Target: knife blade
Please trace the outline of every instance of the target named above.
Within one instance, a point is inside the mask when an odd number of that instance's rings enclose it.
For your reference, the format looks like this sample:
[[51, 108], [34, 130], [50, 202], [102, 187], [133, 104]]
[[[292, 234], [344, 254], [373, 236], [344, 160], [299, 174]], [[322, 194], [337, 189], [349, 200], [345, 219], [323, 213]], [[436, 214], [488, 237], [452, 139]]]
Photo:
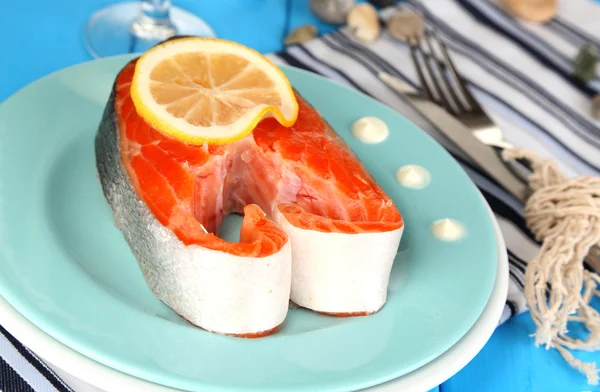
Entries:
[[506, 190], [521, 201], [525, 201], [529, 195], [529, 188], [511, 171], [493, 148], [484, 144], [461, 122], [438, 105], [427, 99], [411, 86], [404, 83], [400, 80], [386, 73], [380, 73], [379, 78], [416, 111], [420, 114], [475, 162], [489, 175], [493, 178]]

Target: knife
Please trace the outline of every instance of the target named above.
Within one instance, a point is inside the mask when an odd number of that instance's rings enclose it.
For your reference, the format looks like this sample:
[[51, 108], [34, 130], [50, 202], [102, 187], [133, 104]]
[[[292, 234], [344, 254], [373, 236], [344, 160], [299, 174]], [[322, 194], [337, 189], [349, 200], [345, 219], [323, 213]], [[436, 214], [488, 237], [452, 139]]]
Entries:
[[426, 98], [411, 86], [406, 84], [393, 76], [382, 72], [377, 76], [407, 103], [457, 146], [505, 189], [521, 201], [525, 201], [529, 195], [529, 189], [506, 165], [495, 150], [490, 146], [483, 144], [464, 124], [447, 112], [440, 106]]

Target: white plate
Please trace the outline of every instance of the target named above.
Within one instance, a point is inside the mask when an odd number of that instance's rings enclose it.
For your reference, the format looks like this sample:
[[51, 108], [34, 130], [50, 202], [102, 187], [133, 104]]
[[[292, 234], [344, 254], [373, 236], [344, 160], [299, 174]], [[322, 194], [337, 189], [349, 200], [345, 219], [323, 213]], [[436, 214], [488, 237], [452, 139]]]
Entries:
[[[122, 373], [94, 361], [76, 352], [55, 340], [28, 321], [0, 296], [0, 324], [25, 345], [49, 363], [65, 381], [78, 392], [117, 391], [137, 392], [174, 391], [176, 390], [151, 383]], [[506, 248], [499, 226], [490, 210], [497, 238], [498, 254], [497, 276], [492, 293], [484, 311], [469, 332], [451, 348], [430, 363], [398, 379], [368, 389], [368, 392], [427, 391], [439, 385], [454, 375], [473, 359], [489, 339], [498, 324], [506, 301], [508, 286], [508, 262]]]

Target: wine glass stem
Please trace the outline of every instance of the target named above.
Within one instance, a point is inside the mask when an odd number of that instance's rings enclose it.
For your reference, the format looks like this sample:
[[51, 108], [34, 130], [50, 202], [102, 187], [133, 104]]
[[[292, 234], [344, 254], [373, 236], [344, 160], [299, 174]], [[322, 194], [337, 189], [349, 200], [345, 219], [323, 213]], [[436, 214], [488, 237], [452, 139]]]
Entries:
[[132, 33], [140, 38], [153, 39], [166, 39], [176, 34], [176, 29], [170, 19], [170, 12], [171, 0], [142, 0], [140, 16], [132, 23]]
[[170, 24], [169, 13], [171, 4], [171, 0], [142, 0], [142, 17], [152, 20], [154, 24], [159, 25], [166, 25]]

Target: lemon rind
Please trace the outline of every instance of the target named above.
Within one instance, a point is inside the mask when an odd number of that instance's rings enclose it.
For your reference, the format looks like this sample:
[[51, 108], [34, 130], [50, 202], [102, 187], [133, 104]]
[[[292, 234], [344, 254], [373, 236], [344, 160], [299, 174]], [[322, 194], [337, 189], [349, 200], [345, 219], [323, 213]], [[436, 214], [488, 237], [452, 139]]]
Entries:
[[[191, 144], [226, 144], [240, 139], [250, 134], [259, 122], [268, 115], [272, 115], [280, 124], [286, 127], [290, 127], [296, 122], [298, 114], [298, 104], [292, 86], [283, 71], [264, 56], [255, 50], [234, 42], [217, 38], [187, 37], [159, 44], [145, 53], [137, 60], [130, 92], [134, 106], [139, 115], [150, 125], [166, 135]], [[183, 127], [175, 124], [177, 120], [186, 121], [174, 117], [155, 101], [145, 102], [145, 97], [151, 96], [149, 89], [150, 80], [149, 75], [154, 66], [165, 58], [165, 52], [172, 55], [194, 51], [201, 51], [205, 53], [231, 53], [238, 54], [250, 61], [261, 70], [265, 70], [270, 76], [274, 75], [280, 79], [275, 81], [282, 101], [291, 103], [287, 108], [290, 114], [286, 117], [278, 106], [265, 105], [256, 110], [254, 115], [246, 119], [242, 118], [229, 126], [212, 126], [208, 127], [196, 126], [186, 122]], [[203, 129], [212, 130], [217, 133], [216, 129], [226, 130], [234, 127], [239, 127], [239, 131], [231, 132], [226, 136], [213, 136], [206, 135]], [[223, 50], [223, 44], [235, 49], [228, 52]], [[146, 91], [140, 91], [142, 86], [146, 86]], [[190, 132], [193, 128], [197, 132]]]

